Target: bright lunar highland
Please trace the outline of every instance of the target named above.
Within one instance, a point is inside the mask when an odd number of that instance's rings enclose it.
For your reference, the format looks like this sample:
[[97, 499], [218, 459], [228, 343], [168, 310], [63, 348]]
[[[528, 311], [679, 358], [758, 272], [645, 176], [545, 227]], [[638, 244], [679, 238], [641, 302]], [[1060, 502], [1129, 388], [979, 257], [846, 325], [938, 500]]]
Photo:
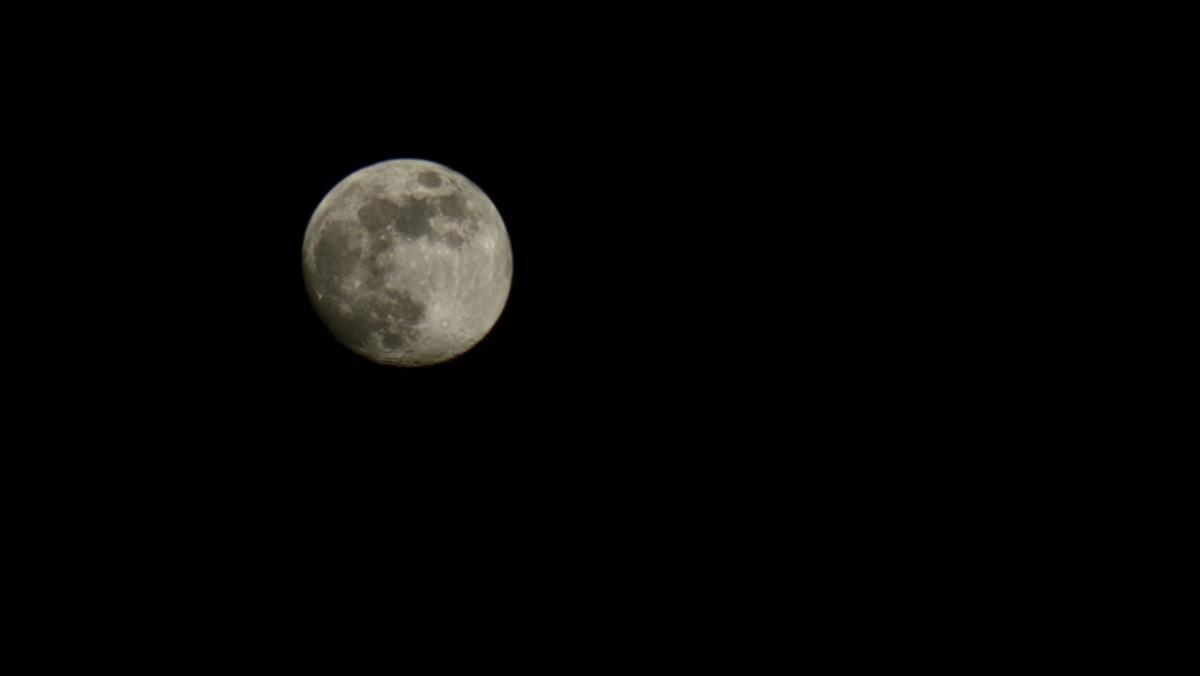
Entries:
[[336, 185], [320, 203], [307, 226], [303, 244], [303, 271], [308, 292], [317, 314], [337, 340], [363, 357], [379, 363], [398, 366], [424, 366], [447, 361], [471, 349], [490, 331], [502, 312], [510, 290], [513, 266], [511, 246], [502, 218], [488, 196], [464, 176], [444, 166], [424, 160], [406, 159], [382, 162], [356, 171]]

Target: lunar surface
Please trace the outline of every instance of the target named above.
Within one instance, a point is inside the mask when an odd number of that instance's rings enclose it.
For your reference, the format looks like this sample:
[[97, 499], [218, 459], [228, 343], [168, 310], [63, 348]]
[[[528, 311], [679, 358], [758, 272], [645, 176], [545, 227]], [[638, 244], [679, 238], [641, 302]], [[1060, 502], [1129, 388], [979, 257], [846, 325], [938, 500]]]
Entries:
[[404, 159], [384, 162], [358, 170], [337, 184], [320, 203], [308, 224], [303, 243], [303, 269], [308, 293], [318, 315], [337, 340], [356, 353], [375, 362], [397, 366], [424, 366], [447, 361], [469, 350], [491, 330], [505, 306], [512, 280], [512, 252], [506, 228], [492, 201], [466, 177], [444, 166], [423, 160]]

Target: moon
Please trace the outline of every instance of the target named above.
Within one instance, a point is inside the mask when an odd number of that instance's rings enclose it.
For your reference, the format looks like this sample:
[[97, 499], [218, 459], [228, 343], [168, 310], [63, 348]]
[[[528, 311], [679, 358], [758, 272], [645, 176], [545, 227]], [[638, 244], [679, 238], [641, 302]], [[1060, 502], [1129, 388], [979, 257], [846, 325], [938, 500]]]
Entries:
[[376, 363], [404, 367], [420, 367], [448, 361], [468, 351], [487, 335], [503, 312], [511, 286], [513, 260], [509, 236], [499, 212], [485, 193], [463, 175], [438, 163], [415, 159], [398, 159], [371, 165], [348, 175], [323, 198], [310, 219], [303, 241], [303, 270], [306, 287], [315, 312], [340, 344]]

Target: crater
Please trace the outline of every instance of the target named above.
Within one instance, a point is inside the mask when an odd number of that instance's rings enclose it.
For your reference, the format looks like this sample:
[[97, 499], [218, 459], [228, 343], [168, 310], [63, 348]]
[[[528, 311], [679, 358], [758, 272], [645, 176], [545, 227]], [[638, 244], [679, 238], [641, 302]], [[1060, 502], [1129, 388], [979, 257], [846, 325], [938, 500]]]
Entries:
[[440, 177], [436, 172], [430, 171], [426, 171], [419, 174], [418, 178], [418, 182], [422, 185], [429, 188], [436, 188], [442, 185], [442, 181]]

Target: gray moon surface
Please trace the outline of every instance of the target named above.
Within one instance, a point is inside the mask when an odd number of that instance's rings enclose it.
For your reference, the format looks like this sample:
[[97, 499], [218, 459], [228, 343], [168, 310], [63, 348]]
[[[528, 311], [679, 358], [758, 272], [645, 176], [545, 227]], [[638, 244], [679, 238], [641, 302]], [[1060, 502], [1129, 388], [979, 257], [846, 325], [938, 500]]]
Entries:
[[464, 176], [438, 163], [414, 159], [402, 159], [378, 163], [358, 170], [339, 182], [321, 201], [308, 224], [303, 243], [303, 273], [309, 296], [317, 314], [338, 342], [372, 362], [403, 367], [425, 366], [448, 361], [468, 351], [486, 336], [501, 315], [509, 294], [513, 271], [512, 250], [506, 227], [495, 206], [483, 191]]

